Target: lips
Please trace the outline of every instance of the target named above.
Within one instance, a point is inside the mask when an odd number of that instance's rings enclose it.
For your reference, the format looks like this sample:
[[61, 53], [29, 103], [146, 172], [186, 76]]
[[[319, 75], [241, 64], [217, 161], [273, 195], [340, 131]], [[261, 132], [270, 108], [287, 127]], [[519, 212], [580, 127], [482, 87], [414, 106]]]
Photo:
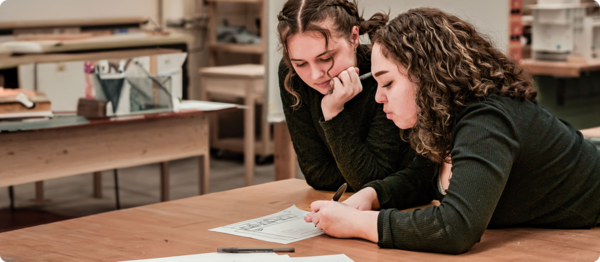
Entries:
[[387, 118], [390, 119], [391, 119], [392, 115], [392, 112], [389, 112], [384, 110], [384, 114], [385, 113]]
[[315, 83], [316, 86], [323, 87], [329, 87], [329, 83], [330, 81], [329, 80], [319, 83]]

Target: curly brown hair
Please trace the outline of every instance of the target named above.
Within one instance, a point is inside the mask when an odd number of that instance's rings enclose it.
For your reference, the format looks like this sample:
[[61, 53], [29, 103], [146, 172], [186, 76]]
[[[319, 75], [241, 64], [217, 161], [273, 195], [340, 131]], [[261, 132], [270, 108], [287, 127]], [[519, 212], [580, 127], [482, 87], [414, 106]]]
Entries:
[[454, 16], [433, 8], [419, 8], [409, 10], [396, 17], [374, 34], [372, 41], [381, 45], [383, 56], [406, 68], [409, 79], [417, 86], [416, 101], [419, 110], [417, 124], [408, 132], [401, 132], [402, 136], [407, 139], [415, 150], [437, 163], [447, 162], [452, 144], [452, 134], [458, 113], [470, 104], [493, 94], [535, 101], [537, 94], [530, 76], [524, 73], [517, 63], [497, 50], [475, 30], [472, 25]]
[[[364, 34], [366, 33], [370, 35], [386, 23], [390, 17], [386, 14], [382, 13], [375, 13], [369, 20], [365, 21], [359, 12], [356, 1], [340, 0], [288, 0], [277, 17], [279, 22], [277, 28], [283, 52], [283, 59], [286, 66], [290, 69], [284, 81], [284, 87], [295, 99], [295, 103], [291, 106], [297, 108], [301, 101], [301, 97], [294, 89], [292, 85], [292, 78], [297, 75], [293, 68], [289, 55], [287, 45], [287, 40], [295, 34], [313, 31], [320, 33], [324, 37], [326, 49], [332, 35], [344, 37], [350, 41], [351, 30], [355, 26], [359, 26], [359, 34]], [[333, 33], [317, 24], [331, 18], [333, 22]], [[329, 69], [333, 68], [335, 62], [332, 57], [331, 67]], [[327, 71], [328, 76], [332, 78]]]

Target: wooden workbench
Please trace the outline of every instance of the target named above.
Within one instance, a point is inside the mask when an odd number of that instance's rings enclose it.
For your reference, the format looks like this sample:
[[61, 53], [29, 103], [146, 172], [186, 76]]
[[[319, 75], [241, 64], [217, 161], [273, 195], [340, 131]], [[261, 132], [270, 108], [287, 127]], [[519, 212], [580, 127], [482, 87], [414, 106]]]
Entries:
[[[57, 117], [47, 123], [43, 121], [23, 124], [4, 123], [0, 125], [0, 160], [0, 187], [15, 185], [74, 175], [168, 161], [195, 156], [199, 156], [199, 193], [209, 193], [209, 157], [208, 136], [209, 124], [207, 114], [232, 111], [237, 110], [233, 108], [206, 112], [193, 110], [176, 113], [167, 113], [121, 117], [98, 120], [88, 120], [77, 116]], [[168, 183], [162, 187], [163, 200], [168, 200]], [[167, 177], [162, 181], [168, 181]]]
[[[596, 261], [600, 255], [600, 227], [589, 230], [564, 230], [517, 228], [486, 230], [480, 241], [469, 252], [459, 255], [449, 255], [378, 248], [376, 244], [361, 239], [337, 239], [324, 235], [284, 245], [208, 231], [210, 229], [275, 213], [294, 205], [308, 211], [310, 203], [316, 200], [331, 199], [333, 192], [316, 191], [308, 186], [304, 180], [291, 179], [227, 191], [74, 219], [0, 234], [0, 256], [7, 261], [17, 260], [21, 262], [34, 261], [122, 261], [215, 252], [218, 247], [295, 247], [297, 252], [288, 254], [293, 257], [304, 256], [330, 255], [343, 253], [355, 261], [545, 261]], [[342, 200], [350, 195], [346, 193]]]
[[552, 76], [556, 78], [558, 82], [557, 103], [564, 106], [566, 98], [566, 79], [571, 78], [579, 78], [582, 73], [591, 72], [600, 70], [600, 59], [595, 59], [585, 62], [569, 62], [547, 61], [538, 61], [529, 59], [525, 59], [520, 61], [520, 64], [526, 72], [532, 75]]

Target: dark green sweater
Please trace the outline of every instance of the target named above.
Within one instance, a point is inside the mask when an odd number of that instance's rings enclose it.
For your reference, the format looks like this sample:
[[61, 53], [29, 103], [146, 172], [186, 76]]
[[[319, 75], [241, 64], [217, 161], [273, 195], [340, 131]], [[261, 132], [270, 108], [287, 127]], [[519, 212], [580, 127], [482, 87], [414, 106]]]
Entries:
[[[297, 75], [293, 78], [293, 89], [301, 95], [301, 104], [299, 108], [293, 109], [293, 97], [284, 87], [283, 83], [289, 69], [281, 61], [279, 69], [279, 77], [281, 97], [285, 116], [295, 151], [298, 157], [300, 167], [309, 185], [316, 189], [334, 191], [346, 181], [353, 190], [359, 190], [365, 183], [375, 180], [382, 179], [397, 170], [404, 168], [416, 155], [409, 145], [401, 140], [399, 136], [399, 130], [393, 123], [386, 118], [381, 105], [375, 102], [375, 95], [378, 83], [371, 77], [362, 81], [363, 91], [346, 103], [342, 112], [328, 121], [324, 121], [321, 105], [321, 101], [324, 96], [304, 83]], [[358, 52], [359, 67], [361, 75], [370, 71], [370, 54], [365, 46], [361, 46]], [[429, 176], [433, 174], [432, 168]]]
[[[499, 228], [516, 226], [567, 229], [594, 227], [600, 213], [600, 155], [595, 146], [583, 139], [582, 135], [569, 124], [558, 119], [552, 114], [533, 102], [492, 95], [482, 101], [471, 104], [457, 117], [457, 122], [453, 135], [454, 142], [451, 152], [453, 173], [447, 193], [441, 200], [441, 205], [401, 212], [397, 210], [416, 205], [426, 200], [442, 197], [436, 187], [437, 174], [429, 181], [425, 178], [417, 180], [414, 173], [400, 173], [382, 180], [372, 182], [366, 185], [376, 189], [382, 209], [378, 217], [379, 247], [446, 253], [464, 253], [479, 241], [486, 228]], [[403, 190], [412, 183], [415, 190], [410, 191]]]

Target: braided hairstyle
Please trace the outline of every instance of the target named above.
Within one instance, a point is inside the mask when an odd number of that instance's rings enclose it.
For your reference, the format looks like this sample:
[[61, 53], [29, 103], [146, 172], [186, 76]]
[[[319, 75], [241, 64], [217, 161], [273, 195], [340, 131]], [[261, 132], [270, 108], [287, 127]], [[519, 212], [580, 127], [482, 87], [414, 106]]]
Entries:
[[[287, 45], [287, 40], [295, 34], [313, 31], [322, 34], [325, 40], [325, 46], [326, 48], [332, 35], [344, 37], [350, 41], [351, 33], [353, 27], [358, 26], [359, 30], [359, 34], [369, 34], [369, 37], [378, 29], [387, 23], [389, 16], [383, 13], [375, 13], [369, 20], [365, 21], [359, 13], [356, 1], [340, 0], [288, 0], [277, 17], [279, 22], [277, 27], [283, 52], [283, 59], [289, 70], [284, 81], [284, 88], [295, 98], [295, 102], [291, 107], [296, 108], [301, 104], [301, 98], [292, 86], [292, 78], [297, 75], [293, 68], [289, 55]], [[327, 19], [331, 19], [333, 23], [333, 32], [318, 25]], [[331, 66], [327, 73], [330, 77], [329, 72], [334, 65], [333, 56]]]

